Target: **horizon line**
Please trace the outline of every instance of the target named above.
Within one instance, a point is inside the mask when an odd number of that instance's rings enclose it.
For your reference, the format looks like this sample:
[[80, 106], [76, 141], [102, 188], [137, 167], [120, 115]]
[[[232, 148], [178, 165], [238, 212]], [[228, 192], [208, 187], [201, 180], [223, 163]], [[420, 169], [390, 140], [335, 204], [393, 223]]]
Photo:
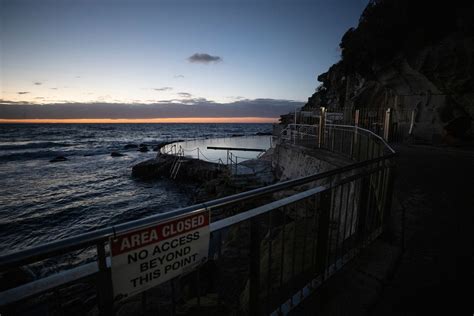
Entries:
[[126, 119], [122, 118], [118, 119], [103, 118], [93, 119], [0, 119], [0, 124], [62, 124], [116, 124], [133, 123], [137, 124], [156, 123], [235, 123], [277, 123], [279, 118], [261, 117], [184, 117], [182, 118], [161, 118], [139, 119]]

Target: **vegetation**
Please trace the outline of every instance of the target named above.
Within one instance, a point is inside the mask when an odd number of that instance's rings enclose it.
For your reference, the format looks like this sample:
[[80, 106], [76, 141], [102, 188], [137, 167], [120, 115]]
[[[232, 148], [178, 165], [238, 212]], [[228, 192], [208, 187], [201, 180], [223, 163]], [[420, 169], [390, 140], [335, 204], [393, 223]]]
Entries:
[[342, 38], [340, 45], [342, 52], [342, 60], [346, 71], [350, 73], [357, 72], [364, 76], [369, 77], [373, 76], [373, 65], [382, 65], [399, 56], [409, 57], [424, 47], [434, 44], [453, 32], [460, 31], [473, 33], [474, 25], [471, 13], [474, 11], [474, 6], [472, 2], [450, 1], [394, 0], [372, 0], [365, 9], [360, 19], [358, 27], [349, 29]]

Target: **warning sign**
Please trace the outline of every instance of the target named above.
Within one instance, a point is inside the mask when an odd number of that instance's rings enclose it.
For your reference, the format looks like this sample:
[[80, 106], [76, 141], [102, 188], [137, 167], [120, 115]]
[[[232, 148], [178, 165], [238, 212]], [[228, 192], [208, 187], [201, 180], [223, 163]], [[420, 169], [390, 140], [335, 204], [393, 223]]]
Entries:
[[190, 270], [207, 259], [209, 243], [209, 211], [205, 211], [184, 216], [146, 228], [116, 236], [110, 239], [111, 251], [111, 266], [114, 297], [119, 299], [136, 294], [169, 280]]

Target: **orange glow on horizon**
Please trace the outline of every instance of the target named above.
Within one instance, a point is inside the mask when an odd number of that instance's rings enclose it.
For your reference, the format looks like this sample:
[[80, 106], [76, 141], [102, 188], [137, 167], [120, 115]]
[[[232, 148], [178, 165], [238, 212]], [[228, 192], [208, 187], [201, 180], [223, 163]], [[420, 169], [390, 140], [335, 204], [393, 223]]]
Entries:
[[162, 118], [140, 119], [0, 119], [0, 123], [39, 123], [37, 124], [46, 123], [89, 123], [93, 124], [112, 123], [274, 123], [278, 122], [278, 118], [256, 117], [184, 117], [182, 118]]

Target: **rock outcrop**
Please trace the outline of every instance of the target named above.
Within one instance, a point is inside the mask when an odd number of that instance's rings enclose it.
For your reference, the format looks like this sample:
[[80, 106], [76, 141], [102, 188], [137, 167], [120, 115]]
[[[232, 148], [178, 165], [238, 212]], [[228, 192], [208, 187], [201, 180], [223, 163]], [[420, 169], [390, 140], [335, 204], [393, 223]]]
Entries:
[[323, 106], [332, 111], [340, 112], [366, 108], [392, 108], [401, 112], [414, 110], [416, 114], [413, 134], [419, 139], [430, 141], [443, 137], [447, 141], [451, 137], [462, 140], [473, 136], [472, 121], [474, 114], [474, 22], [474, 5], [470, 3], [427, 2], [403, 0], [381, 0], [371, 1], [361, 16], [358, 27], [349, 29], [341, 40], [340, 47], [342, 60], [317, 78], [322, 83], [304, 106], [304, 110], [314, 109]]
[[114, 152], [111, 152], [111, 157], [122, 157], [126, 155], [120, 153], [116, 151], [112, 151]]
[[172, 155], [158, 153], [156, 158], [144, 161], [132, 167], [132, 176], [135, 177], [145, 179], [154, 179], [162, 177], [170, 177], [173, 166], [179, 159], [179, 171], [176, 175], [176, 179], [201, 182], [215, 179], [224, 174], [228, 173], [227, 168], [216, 164], [196, 159], [184, 157], [179, 157]]
[[62, 156], [58, 156], [54, 158], [49, 161], [50, 162], [52, 163], [59, 162], [67, 161], [68, 159], [66, 157]]
[[169, 176], [172, 165], [175, 157], [167, 155], [159, 155], [154, 159], [150, 159], [142, 162], [132, 167], [132, 176], [143, 179], [155, 179], [161, 177], [165, 177]]

